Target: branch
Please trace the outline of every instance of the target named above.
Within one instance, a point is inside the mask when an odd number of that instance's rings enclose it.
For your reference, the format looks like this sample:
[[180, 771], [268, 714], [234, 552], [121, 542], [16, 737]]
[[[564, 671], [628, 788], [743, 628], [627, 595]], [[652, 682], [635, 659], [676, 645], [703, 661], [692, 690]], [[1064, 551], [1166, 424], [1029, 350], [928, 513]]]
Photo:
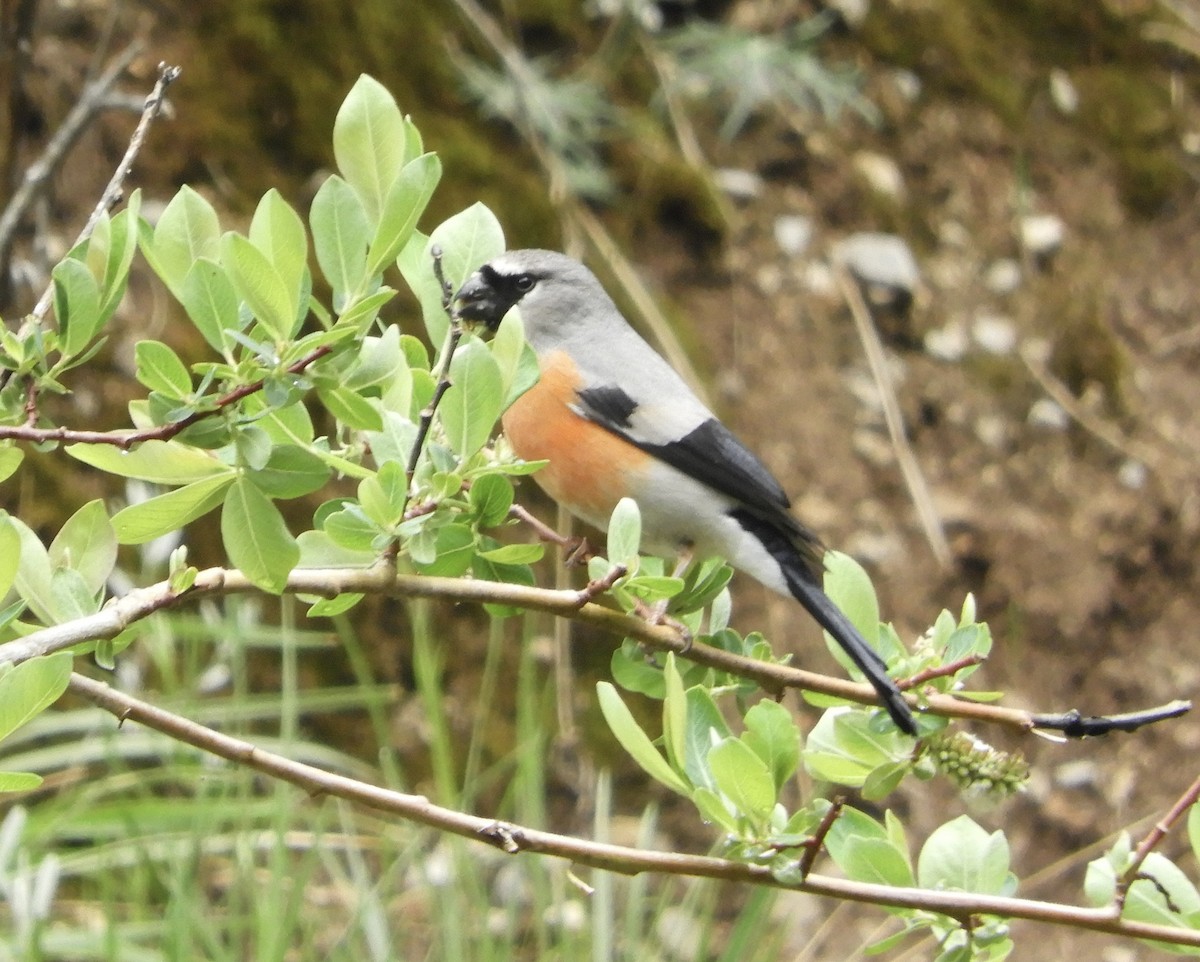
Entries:
[[431, 250], [434, 273], [442, 293], [442, 305], [450, 320], [448, 339], [442, 356], [435, 390], [428, 405], [421, 412], [418, 428], [406, 467], [406, 479], [407, 483], [403, 508], [407, 509], [412, 493], [412, 483], [437, 409], [444, 395], [451, 385], [449, 377], [450, 363], [463, 333], [460, 321], [452, 309], [453, 290], [445, 278], [442, 261], [443, 251], [436, 244]]
[[651, 851], [575, 838], [465, 813], [432, 804], [423, 796], [400, 793], [287, 759], [164, 710], [78, 674], [72, 674], [69, 689], [124, 721], [133, 720], [179, 741], [293, 785], [314, 796], [329, 795], [457, 835], [486, 842], [509, 854], [529, 852], [568, 859], [576, 864], [627, 875], [652, 872], [670, 875], [711, 878], [783, 888], [855, 902], [941, 913], [968, 925], [974, 916], [989, 915], [1047, 923], [1181, 945], [1200, 946], [1200, 931], [1122, 920], [1113, 907], [1094, 909], [1028, 899], [945, 892], [858, 882], [811, 873], [801, 882], [786, 885], [778, 881], [766, 866], [707, 856]]
[[[160, 63], [158, 79], [150, 95], [146, 98], [141, 117], [128, 144], [126, 151], [83, 228], [72, 246], [76, 246], [90, 236], [101, 216], [119, 201], [122, 195], [124, 182], [130, 173], [151, 125], [162, 109], [167, 87], [178, 78], [182, 68]], [[53, 295], [53, 283], [43, 293], [30, 315], [30, 321], [35, 325], [40, 323], [49, 308]], [[136, 50], [130, 54], [130, 60], [136, 54]]]
[[[169, 440], [197, 422], [216, 415], [226, 408], [263, 389], [266, 383], [265, 378], [252, 383], [241, 385], [215, 400], [213, 407], [195, 411], [183, 418], [154, 428], [137, 431], [98, 431], [80, 430], [63, 427], [51, 428], [37, 428], [28, 423], [22, 426], [0, 426], [0, 440], [11, 439], [35, 443], [60, 442], [112, 445], [127, 451], [136, 444], [151, 440]], [[287, 367], [287, 373], [300, 374], [316, 361], [332, 352], [332, 345], [323, 345]]]
[[[40, 156], [27, 168], [20, 184], [0, 215], [0, 250], [7, 250], [18, 226], [44, 186], [58, 169], [67, 154], [99, 113], [111, 106], [108, 100], [108, 92], [142, 50], [141, 42], [136, 41], [125, 48], [99, 78], [87, 86], [44, 148]], [[88, 233], [95, 224], [89, 221]], [[47, 308], [50, 299], [43, 295]]]
[[[425, 598], [464, 603], [493, 603], [542, 612], [587, 623], [618, 637], [630, 637], [660, 651], [672, 651], [694, 662], [756, 682], [766, 691], [775, 694], [791, 688], [816, 692], [862, 704], [878, 704], [877, 692], [868, 684], [807, 671], [787, 665], [758, 661], [698, 642], [691, 642], [669, 625], [658, 625], [588, 601], [579, 590], [561, 591], [489, 581], [399, 574], [391, 564], [381, 563], [369, 568], [299, 568], [290, 573], [283, 592], [333, 597], [344, 592]], [[192, 598], [260, 592], [240, 571], [211, 567], [199, 572], [192, 587], [180, 594], [166, 581], [130, 592], [111, 601], [97, 613], [36, 631], [21, 639], [0, 644], [0, 665], [19, 662], [91, 641], [112, 638], [154, 612]], [[1061, 716], [1036, 715], [1022, 710], [968, 701], [937, 693], [926, 695], [924, 707], [913, 703], [916, 709], [949, 718], [960, 718], [1030, 732]], [[1190, 702], [1178, 701], [1142, 714], [1155, 719], [1176, 717], [1190, 709]]]
[[1165, 816], [1156, 823], [1139, 844], [1119, 882], [1116, 900], [1118, 908], [1123, 906], [1130, 886], [1141, 876], [1140, 871], [1143, 864], [1150, 853], [1184, 814], [1190, 810], [1200, 797], [1200, 778], [1198, 778], [1179, 798]]

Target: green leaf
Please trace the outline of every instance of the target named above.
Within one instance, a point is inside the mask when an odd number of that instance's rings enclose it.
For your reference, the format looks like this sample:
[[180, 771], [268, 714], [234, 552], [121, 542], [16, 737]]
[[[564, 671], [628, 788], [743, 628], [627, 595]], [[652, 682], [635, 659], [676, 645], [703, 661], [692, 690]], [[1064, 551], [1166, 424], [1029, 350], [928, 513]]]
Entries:
[[241, 324], [238, 305], [238, 297], [231, 279], [223, 266], [212, 258], [198, 258], [185, 276], [177, 292], [177, 296], [193, 324], [211, 347], [225, 355], [230, 349], [231, 341], [227, 332], [239, 331]]
[[687, 716], [688, 704], [682, 679], [677, 666], [674, 652], [668, 652], [663, 672], [665, 685], [665, 693], [663, 705], [663, 740], [669, 762], [674, 770], [679, 771], [684, 770], [686, 754]]
[[223, 502], [226, 490], [236, 481], [236, 473], [230, 469], [223, 473], [196, 481], [177, 489], [121, 509], [111, 520], [119, 544], [142, 544], [177, 531], [192, 521], [208, 513]]
[[136, 373], [138, 381], [152, 391], [157, 391], [169, 398], [178, 399], [188, 398], [192, 391], [192, 383], [190, 375], [184, 364], [169, 346], [154, 340], [139, 340], [135, 347]]
[[294, 322], [299, 309], [300, 294], [307, 265], [307, 239], [302, 219], [273, 187], [260, 200], [251, 223], [248, 236], [251, 244], [264, 254], [281, 279], [290, 298], [291, 318]]
[[302, 532], [296, 539], [302, 553], [297, 568], [365, 568], [371, 566], [379, 558], [379, 552], [371, 550], [357, 550], [336, 544], [326, 530]]
[[850, 879], [861, 882], [908, 887], [914, 884], [912, 870], [905, 854], [885, 839], [854, 836], [848, 839], [836, 863]]
[[880, 733], [872, 730], [870, 724], [871, 715], [861, 711], [835, 708], [825, 712], [810, 733], [802, 756], [806, 770], [816, 778], [855, 788], [861, 787], [870, 773], [880, 765], [902, 761], [908, 757], [901, 740], [905, 737], [895, 732]]
[[[824, 557], [825, 570], [824, 581], [825, 591], [858, 630], [865, 640], [874, 648], [878, 645], [880, 617], [878, 601], [874, 589], [866, 572], [856, 561], [847, 555], [834, 551], [827, 551]], [[839, 651], [840, 647], [826, 634], [826, 639], [832, 651]]]
[[623, 645], [614, 651], [610, 661], [610, 671], [615, 681], [625, 690], [642, 694], [654, 699], [661, 699], [665, 697], [665, 683], [661, 667], [643, 650], [634, 642], [627, 639]]
[[102, 295], [100, 313], [105, 322], [112, 316], [123, 297], [127, 286], [130, 267], [137, 248], [141, 191], [137, 188], [129, 197], [126, 207], [111, 220], [110, 247], [103, 274], [99, 276]]
[[143, 237], [143, 250], [154, 269], [172, 291], [179, 291], [193, 265], [202, 258], [216, 259], [219, 253], [220, 229], [217, 215], [211, 204], [186, 184], [174, 197], [160, 216], [154, 229], [152, 243], [147, 243]]
[[511, 544], [488, 550], [479, 552], [478, 556], [496, 564], [511, 565], [521, 565], [537, 563], [544, 555], [544, 545], [536, 544]]
[[21, 537], [16, 527], [10, 523], [9, 515], [5, 511], [0, 511], [0, 600], [4, 599], [14, 584], [19, 565], [21, 550]]
[[221, 517], [222, 539], [231, 562], [253, 583], [267, 592], [279, 595], [286, 585], [288, 576], [299, 560], [300, 550], [277, 507], [248, 479], [240, 478], [232, 484], [226, 495]]
[[74, 444], [66, 447], [67, 453], [84, 463], [111, 474], [169, 485], [183, 484], [218, 475], [228, 474], [233, 470], [210, 453], [176, 441], [150, 440], [128, 451], [105, 445]]
[[925, 888], [996, 895], [1010, 894], [1009, 845], [1002, 832], [988, 833], [968, 816], [962, 815], [934, 830], [925, 843], [918, 858], [917, 873], [918, 884]]
[[58, 263], [52, 271], [54, 290], [54, 307], [59, 330], [60, 348], [65, 356], [75, 356], [84, 350], [103, 324], [100, 288], [85, 264], [73, 258], [67, 258]]
[[0, 484], [14, 474], [24, 459], [24, 453], [22, 449], [11, 443], [0, 443]]
[[355, 551], [374, 551], [374, 541], [381, 533], [381, 529], [367, 518], [360, 507], [352, 502], [346, 504], [343, 508], [328, 515], [321, 523], [322, 528], [335, 546]]
[[318, 395], [322, 402], [336, 419], [351, 428], [368, 431], [381, 431], [384, 426], [383, 418], [375, 402], [352, 390], [339, 387], [318, 389]]
[[43, 783], [44, 778], [38, 774], [25, 772], [8, 772], [0, 771], [0, 792], [24, 792], [36, 789]]
[[608, 555], [613, 564], [624, 564], [631, 572], [637, 569], [641, 535], [641, 518], [638, 506], [631, 498], [622, 498], [613, 510], [607, 533], [607, 545]]
[[483, 527], [495, 527], [505, 522], [514, 499], [513, 483], [501, 475], [487, 474], [474, 480], [469, 493], [469, 499], [472, 509], [479, 515], [479, 524]]
[[363, 331], [373, 322], [382, 306], [390, 301], [396, 294], [395, 289], [385, 286], [372, 294], [358, 298], [344, 307], [338, 318], [338, 324], [355, 327]]
[[705, 787], [697, 787], [692, 794], [692, 800], [704, 821], [717, 826], [729, 834], [735, 834], [738, 830], [738, 823], [736, 815], [730, 811], [727, 802], [712, 789]]
[[406, 153], [406, 131], [402, 114], [393, 97], [378, 81], [364, 74], [359, 77], [340, 108], [335, 121], [333, 135], [334, 154], [339, 171], [361, 198], [371, 226], [379, 224], [385, 201], [396, 174], [404, 165]]
[[[1200, 861], [1200, 806], [1194, 803], [1191, 807], [1188, 814], [1187, 827], [1188, 836], [1194, 857]], [[4, 552], [0, 549], [0, 556]], [[0, 580], [0, 586], [4, 583]], [[0, 591], [1, 596], [4, 591]]]
[[751, 707], [746, 713], [744, 720], [747, 729], [742, 739], [761, 759], [771, 772], [776, 790], [781, 790], [794, 774], [799, 763], [800, 737], [796, 724], [789, 711], [778, 703], [770, 700], [763, 700]]
[[14, 586], [33, 614], [46, 625], [54, 624], [52, 585], [52, 570], [47, 550], [35, 533], [20, 519], [7, 514], [7, 522], [17, 533], [20, 541], [19, 560]]
[[386, 384], [390, 382], [399, 368], [407, 375], [408, 371], [399, 342], [399, 329], [395, 326], [389, 326], [380, 337], [371, 336], [363, 338], [357, 357], [340, 380], [341, 386], [357, 391]]
[[432, 576], [459, 577], [468, 571], [475, 556], [475, 534], [467, 525], [451, 523], [438, 527], [434, 533], [435, 558], [427, 562], [419, 562], [414, 558], [414, 566], [419, 573]]
[[254, 473], [254, 484], [271, 498], [291, 499], [298, 498], [318, 490], [328, 481], [332, 472], [322, 459], [309, 449], [292, 444], [277, 444], [272, 447], [265, 465]]
[[310, 222], [317, 262], [333, 290], [334, 311], [340, 313], [342, 307], [351, 296], [360, 293], [367, 276], [367, 252], [371, 231], [365, 210], [357, 192], [341, 177], [332, 174], [322, 185], [313, 200], [310, 212]]
[[461, 344], [452, 359], [450, 369], [451, 387], [445, 392], [438, 411], [448, 442], [460, 459], [464, 461], [471, 457], [487, 442], [500, 415], [503, 403], [501, 376], [495, 360], [482, 342], [476, 338], [470, 338]]
[[691, 795], [691, 788], [671, 767], [654, 746], [650, 739], [638, 724], [614, 687], [608, 682], [598, 682], [597, 687], [598, 698], [602, 713], [610, 729], [624, 749], [649, 775], [673, 791], [686, 797]]
[[50, 655], [35, 657], [9, 667], [0, 674], [0, 741], [54, 703], [67, 688], [74, 658], [66, 651]]
[[87, 585], [79, 572], [71, 568], [63, 568], [53, 571], [51, 581], [51, 595], [53, 603], [53, 612], [57, 622], [66, 623], [95, 613], [99, 607], [99, 602]]
[[709, 767], [708, 758], [710, 750], [717, 744], [731, 736], [731, 731], [712, 695], [704, 686], [697, 685], [687, 689], [687, 724], [685, 732], [684, 770], [693, 784], [715, 790], [716, 784]]
[[221, 238], [221, 262], [229, 271], [239, 296], [245, 301], [265, 331], [277, 342], [285, 341], [291, 336], [296, 320], [296, 295], [288, 290], [288, 286], [264, 253], [243, 236], [230, 232]]
[[729, 799], [740, 812], [760, 821], [770, 814], [776, 802], [776, 791], [770, 771], [754, 751], [741, 741], [732, 737], [724, 740], [710, 750], [708, 757], [708, 766], [719, 791]]
[[94, 595], [102, 590], [116, 563], [118, 543], [114, 529], [102, 501], [98, 499], [85, 504], [67, 520], [49, 547], [48, 556], [52, 568], [70, 567], [79, 573], [89, 592]]
[[378, 474], [365, 478], [360, 482], [357, 492], [360, 505], [367, 516], [382, 529], [398, 524], [402, 519], [407, 499], [408, 483], [403, 467], [397, 461], [389, 461], [381, 466]]
[[395, 259], [412, 236], [421, 215], [424, 211], [441, 177], [442, 169], [440, 161], [435, 154], [427, 153], [408, 162], [399, 172], [389, 189], [383, 204], [380, 220], [367, 257], [367, 270], [370, 275], [378, 274]]

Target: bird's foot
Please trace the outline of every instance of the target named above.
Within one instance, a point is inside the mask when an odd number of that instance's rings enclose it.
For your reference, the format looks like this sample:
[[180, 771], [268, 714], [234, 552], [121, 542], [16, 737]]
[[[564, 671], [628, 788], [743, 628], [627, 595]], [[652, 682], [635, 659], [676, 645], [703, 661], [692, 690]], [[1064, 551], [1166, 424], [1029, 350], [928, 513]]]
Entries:
[[682, 622], [667, 615], [668, 599], [663, 599], [650, 606], [640, 599], [635, 601], [634, 613], [648, 623], [673, 628], [680, 636], [683, 644], [678, 653], [682, 655], [687, 654], [690, 650], [694, 641], [691, 631]]

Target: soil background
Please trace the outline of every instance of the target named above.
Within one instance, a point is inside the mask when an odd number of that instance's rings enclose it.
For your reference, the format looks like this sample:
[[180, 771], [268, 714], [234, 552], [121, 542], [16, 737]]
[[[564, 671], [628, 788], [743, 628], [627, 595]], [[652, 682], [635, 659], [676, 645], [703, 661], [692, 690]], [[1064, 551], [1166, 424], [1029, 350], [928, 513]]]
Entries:
[[[715, 206], [691, 182], [635, 159], [629, 143], [610, 146], [619, 193], [597, 211], [671, 315], [722, 416], [760, 453], [794, 497], [798, 514], [826, 540], [868, 564], [887, 616], [910, 639], [971, 591], [997, 642], [977, 684], [1008, 692], [1007, 703], [1040, 711], [1127, 712], [1195, 695], [1198, 683], [1200, 495], [1200, 326], [1192, 302], [1200, 246], [1195, 183], [1200, 161], [1197, 60], [1183, 44], [1155, 38], [1151, 25], [1165, 22], [1189, 37], [1163, 4], [1092, 0], [993, 4], [960, 0], [874, 0], [862, 22], [848, 16], [824, 50], [858, 67], [881, 122], [850, 118], [831, 126], [769, 110], [728, 142], [697, 126], [708, 166], [750, 176], [750, 189]], [[24, 130], [31, 152], [72, 101], [95, 44], [114, 24], [147, 42], [126, 89], [136, 98], [159, 59], [183, 64], [172, 120], [157, 130], [139, 171], [144, 190], [165, 200], [186, 179], [239, 217], [272, 182], [304, 209], [310, 177], [328, 158], [333, 109], [360, 70], [387, 82], [447, 163], [447, 182], [426, 226], [475, 197], [496, 208], [515, 247], [564, 244], [541, 177], [513, 134], [464, 102], [446, 67], [467, 28], [448, 3], [330, 5], [124, 4], [112, 20], [106, 3], [41, 4]], [[979, 735], [1027, 754], [1035, 772], [1029, 791], [994, 810], [975, 810], [942, 785], [907, 787], [897, 801], [917, 838], [962, 809], [1009, 834], [1024, 896], [1077, 900], [1084, 867], [1124, 827], [1144, 831], [1196, 777], [1200, 722], [1195, 715], [1130, 734], [1065, 744], [980, 730]], [[831, 269], [836, 243], [855, 231], [893, 231], [911, 247], [922, 276], [908, 311], [878, 312], [912, 448], [942, 520], [954, 560], [940, 567], [920, 526], [882, 421], [859, 341]], [[781, 900], [779, 917], [813, 958], [844, 958], [880, 929], [882, 913], [796, 897]], [[59, 177], [48, 219], [68, 238], [127, 137], [128, 118], [108, 117], [85, 137]], [[493, 12], [526, 45], [582, 57], [577, 44], [604, 31], [570, 3], [509, 4]], [[813, 627], [791, 604], [739, 581], [737, 621], [794, 650], [806, 666], [832, 668]], [[1155, 957], [1153, 950], [1065, 930], [1017, 926], [1017, 958], [1063, 958], [1070, 952], [1112, 962]], [[160, 299], [145, 277], [131, 286], [128, 343], [170, 328]], [[809, 6], [742, 2], [722, 10], [731, 23], [785, 23]], [[1029, 216], [1052, 215], [1063, 228], [1062, 243], [1041, 251], [1021, 240]], [[779, 245], [780, 218], [803, 218], [813, 236], [797, 253]], [[689, 849], [707, 844], [695, 816], [681, 813], [667, 827]], [[646, 787], [631, 776], [623, 782], [630, 809]], [[1044, 404], [1052, 390], [1064, 390], [1070, 414]], [[950, 353], [926, 348], [941, 334], [960, 346]], [[996, 263], [1017, 271], [1011, 286], [996, 282]], [[1177, 833], [1163, 847], [1182, 856], [1187, 840]], [[403, 664], [403, 651], [380, 654], [381, 664]]]

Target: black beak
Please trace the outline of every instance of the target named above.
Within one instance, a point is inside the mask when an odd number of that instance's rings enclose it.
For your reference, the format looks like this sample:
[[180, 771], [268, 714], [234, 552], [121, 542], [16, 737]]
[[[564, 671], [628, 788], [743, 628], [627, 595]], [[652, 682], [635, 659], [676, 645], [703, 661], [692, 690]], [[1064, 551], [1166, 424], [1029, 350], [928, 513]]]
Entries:
[[471, 275], [454, 296], [454, 305], [457, 316], [469, 325], [482, 324], [492, 330], [496, 329], [510, 305], [502, 304], [494, 285], [491, 285], [480, 270]]

